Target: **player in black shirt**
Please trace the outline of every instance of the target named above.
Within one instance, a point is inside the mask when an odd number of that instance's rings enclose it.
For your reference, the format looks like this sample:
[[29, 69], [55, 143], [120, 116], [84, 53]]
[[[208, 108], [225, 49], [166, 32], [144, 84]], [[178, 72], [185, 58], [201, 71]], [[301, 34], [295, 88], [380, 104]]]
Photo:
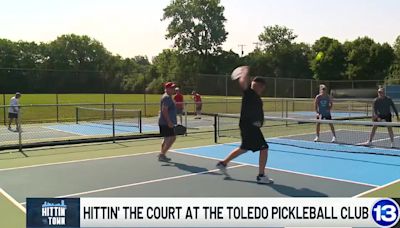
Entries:
[[[397, 120], [400, 121], [399, 115], [395, 105], [394, 104], [391, 98], [385, 96], [385, 92], [383, 88], [379, 88], [378, 91], [378, 97], [374, 100], [373, 107], [373, 121], [378, 122], [384, 121], [387, 122], [392, 122], [392, 118], [391, 107], [395, 113], [397, 117]], [[377, 129], [377, 126], [373, 126], [370, 136], [370, 137], [366, 144], [371, 145]], [[391, 147], [394, 147], [394, 135], [392, 127], [388, 127], [388, 132], [390, 137], [391, 143]]]
[[259, 160], [259, 174], [257, 177], [257, 182], [261, 184], [268, 184], [273, 183], [273, 180], [268, 177], [265, 173], [265, 168], [268, 155], [268, 145], [260, 129], [263, 125], [264, 119], [263, 103], [260, 97], [265, 88], [265, 80], [259, 77], [254, 78], [250, 83], [249, 72], [249, 68], [244, 66], [244, 71], [238, 81], [243, 92], [242, 101], [241, 113], [239, 125], [241, 134], [242, 141], [240, 146], [232, 151], [225, 159], [217, 164], [217, 168], [226, 175], [228, 175], [226, 168], [228, 163], [235, 158], [250, 150], [254, 152], [256, 151], [260, 151]]

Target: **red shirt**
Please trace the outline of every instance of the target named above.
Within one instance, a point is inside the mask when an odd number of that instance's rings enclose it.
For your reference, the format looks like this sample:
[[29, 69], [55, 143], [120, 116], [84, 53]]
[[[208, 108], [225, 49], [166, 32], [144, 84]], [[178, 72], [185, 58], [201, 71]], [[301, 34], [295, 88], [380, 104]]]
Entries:
[[202, 102], [201, 95], [197, 93], [196, 94], [195, 93], [193, 97], [195, 102], [197, 103], [201, 103]]
[[176, 107], [179, 109], [183, 109], [184, 103], [183, 105], [184, 100], [183, 95], [181, 93], [177, 93], [174, 97], [174, 100], [176, 104]]

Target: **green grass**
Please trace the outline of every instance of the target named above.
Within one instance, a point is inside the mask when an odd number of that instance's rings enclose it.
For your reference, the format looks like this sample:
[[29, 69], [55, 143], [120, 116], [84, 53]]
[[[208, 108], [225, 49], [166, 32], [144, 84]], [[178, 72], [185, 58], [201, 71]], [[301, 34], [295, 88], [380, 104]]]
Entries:
[[[140, 109], [144, 112], [145, 110], [147, 116], [157, 116], [159, 109], [160, 94], [147, 94], [145, 99], [144, 94], [58, 94], [23, 94], [21, 101], [21, 105], [41, 105], [45, 104], [52, 105], [59, 104], [64, 105], [88, 103], [101, 104], [93, 107], [103, 108], [103, 103], [123, 103], [128, 104], [136, 103], [139, 105], [117, 105], [118, 108]], [[211, 96], [203, 95], [203, 111], [209, 113], [239, 113], [241, 102], [240, 97]], [[314, 110], [312, 100], [290, 101], [284, 101], [267, 98], [264, 102], [264, 110], [268, 112], [280, 112], [287, 109], [289, 112], [294, 111], [310, 111]], [[32, 107], [23, 107], [24, 122], [38, 122], [36, 121], [52, 122], [57, 120], [57, 109], [55, 106], [41, 107], [34, 106]], [[60, 106], [58, 110], [58, 121], [72, 121], [75, 117], [75, 106]], [[366, 103], [350, 102], [343, 103], [337, 101], [334, 105], [335, 110], [349, 110], [349, 106], [354, 111], [366, 111]], [[7, 114], [7, 110], [0, 110], [0, 121], [4, 118], [4, 114]], [[5, 94], [6, 106], [13, 94]], [[194, 111], [195, 107], [192, 103], [187, 109], [189, 111]], [[190, 96], [186, 94], [185, 101], [191, 102]], [[3, 106], [3, 99], [0, 99], [2, 104]], [[142, 104], [146, 102], [146, 107]]]
[[13, 204], [4, 196], [0, 194], [0, 212], [1, 216], [0, 223], [0, 227], [4, 227], [4, 228], [8, 227], [17, 228], [22, 228], [26, 227], [25, 218], [25, 214], [18, 208]]
[[386, 197], [395, 198], [400, 198], [400, 178], [397, 182], [390, 185], [384, 188], [377, 189], [373, 191], [362, 196], [363, 197], [373, 197], [382, 198]]
[[[90, 105], [90, 107], [100, 108], [104, 108], [104, 101], [109, 104], [113, 103], [117, 103], [116, 108], [129, 109], [139, 109], [148, 116], [154, 116], [158, 115], [159, 109], [160, 94], [147, 94], [145, 99], [144, 94], [109, 94], [105, 95], [105, 101], [103, 94], [59, 94], [58, 97], [54, 94], [23, 94], [20, 105], [27, 106], [22, 108], [22, 119], [23, 123], [50, 122], [61, 121], [75, 121], [75, 111], [76, 105], [70, 105], [73, 104], [85, 104], [83, 103], [100, 104], [98, 105]], [[228, 106], [226, 103], [225, 97], [215, 96], [204, 96], [203, 100], [205, 103], [214, 102], [221, 102], [217, 104], [208, 104], [203, 106], [203, 111], [211, 113], [221, 112], [238, 113], [240, 108], [240, 100], [234, 99]], [[7, 109], [0, 110], [0, 121], [3, 121], [7, 115]], [[194, 111], [196, 107], [192, 104], [187, 107], [188, 111]], [[10, 94], [5, 95], [7, 106], [9, 99], [14, 95]], [[185, 96], [185, 101], [190, 102], [192, 101], [190, 96]], [[111, 104], [105, 107], [107, 108], [111, 108]], [[61, 104], [58, 108], [54, 105]], [[46, 105], [46, 104], [50, 106], [36, 106], [39, 105]], [[143, 105], [146, 100], [147, 105]]]

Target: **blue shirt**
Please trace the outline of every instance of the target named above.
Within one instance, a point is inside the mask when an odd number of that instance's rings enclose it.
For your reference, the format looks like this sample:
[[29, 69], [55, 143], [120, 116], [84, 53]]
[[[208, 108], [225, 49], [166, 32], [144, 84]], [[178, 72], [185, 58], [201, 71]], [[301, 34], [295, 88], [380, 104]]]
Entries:
[[166, 119], [164, 117], [162, 113], [162, 107], [165, 106], [168, 108], [168, 115], [171, 122], [175, 125], [177, 124], [176, 110], [176, 106], [172, 98], [172, 97], [165, 93], [161, 98], [160, 105], [159, 126], [160, 125], [168, 125], [168, 123]]
[[331, 100], [329, 95], [317, 95], [316, 99], [317, 101], [318, 113], [322, 115], [329, 115], [330, 113], [330, 106]]

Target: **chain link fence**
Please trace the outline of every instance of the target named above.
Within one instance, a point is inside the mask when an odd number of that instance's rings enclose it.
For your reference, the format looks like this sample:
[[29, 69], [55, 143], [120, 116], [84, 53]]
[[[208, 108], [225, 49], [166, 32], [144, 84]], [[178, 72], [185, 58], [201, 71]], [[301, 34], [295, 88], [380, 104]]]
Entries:
[[[131, 73], [124, 75], [111, 75], [105, 72], [91, 71], [73, 71], [51, 70], [19, 69], [0, 68], [0, 93], [5, 94], [12, 94], [18, 91], [25, 94], [61, 94], [129, 94], [160, 93], [162, 90], [161, 80], [158, 86], [157, 79], [143, 72]], [[337, 96], [344, 96], [356, 98], [366, 98], [372, 95], [364, 93], [363, 90], [374, 90], [379, 86], [384, 85], [384, 81], [374, 80], [347, 80], [337, 81], [285, 78], [278, 78], [264, 77], [267, 83], [267, 88], [263, 96], [279, 98], [313, 98], [318, 92], [318, 88], [319, 84], [326, 84], [332, 93]], [[177, 82], [184, 93], [189, 94], [193, 89], [204, 95], [227, 96], [236, 96], [240, 95], [240, 91], [236, 82], [231, 80], [229, 75], [196, 74], [183, 76], [181, 75], [169, 75], [168, 78], [178, 78]]]
[[[131, 139], [153, 137], [158, 137], [158, 126], [159, 102], [155, 103], [90, 103], [68, 104], [38, 105], [21, 105], [19, 120], [20, 126], [19, 130], [13, 123], [11, 129], [8, 129], [8, 106], [0, 106], [6, 112], [0, 112], [5, 126], [0, 127], [0, 150], [49, 145], [55, 145], [88, 142], [113, 141], [121, 139]], [[195, 112], [195, 102], [185, 102], [185, 111], [181, 121], [178, 117], [178, 123], [187, 127], [187, 134], [214, 132], [214, 114], [219, 113], [239, 114], [241, 106], [241, 99], [225, 99], [221, 101], [211, 101], [203, 102], [202, 118], [197, 120]], [[279, 117], [307, 118], [314, 119], [315, 115], [313, 108], [313, 99], [283, 99], [268, 98], [263, 100], [265, 115]], [[337, 119], [364, 119], [371, 115], [371, 100], [336, 100], [334, 104], [333, 117]], [[142, 112], [146, 109], [147, 113]]]

